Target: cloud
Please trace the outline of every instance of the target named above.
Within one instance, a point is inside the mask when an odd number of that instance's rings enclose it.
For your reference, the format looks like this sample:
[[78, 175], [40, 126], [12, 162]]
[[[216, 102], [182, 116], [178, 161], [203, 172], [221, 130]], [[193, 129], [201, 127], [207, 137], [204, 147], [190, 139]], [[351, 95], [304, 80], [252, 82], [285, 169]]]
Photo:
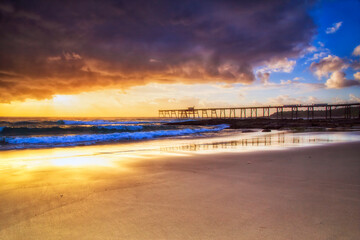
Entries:
[[350, 64], [344, 62], [344, 60], [336, 56], [328, 55], [328, 56], [320, 60], [318, 63], [314, 62], [311, 64], [310, 68], [318, 78], [324, 77], [328, 77], [331, 72], [330, 78], [326, 80], [325, 86], [328, 88], [334, 88], [336, 89], [360, 85], [360, 73], [355, 73], [354, 76], [355, 80], [351, 79], [347, 79], [344, 70], [350, 66], [356, 70], [356, 65], [354, 62]]
[[263, 91], [276, 90], [285, 91], [287, 92], [295, 90], [302, 93], [316, 91], [320, 89], [324, 89], [326, 87], [324, 83], [308, 83], [300, 82], [296, 80], [292, 80], [288, 79], [290, 80], [280, 80], [280, 83], [277, 83], [269, 81], [264, 84], [255, 84], [248, 86], [243, 86], [240, 88], [244, 91]]
[[296, 63], [296, 61], [294, 60], [289, 60], [286, 58], [277, 59], [279, 58], [274, 58], [270, 60], [265, 62], [264, 66], [261, 70], [261, 71], [276, 72], [284, 72], [288, 73], [292, 72]]
[[360, 61], [352, 61], [350, 65], [352, 69], [353, 68], [355, 70], [359, 70], [360, 68]]
[[349, 97], [347, 100], [340, 97], [336, 97], [332, 98], [332, 101], [330, 102], [337, 104], [342, 104], [349, 103], [360, 102], [360, 97], [357, 96], [351, 93], [350, 92]]
[[276, 97], [272, 98], [269, 98], [268, 101], [271, 105], [278, 105], [295, 104], [311, 104], [319, 102], [319, 99], [313, 96], [303, 97], [294, 97], [284, 94], [286, 95], [280, 95]]
[[260, 79], [262, 83], [266, 85], [270, 83], [269, 82], [270, 73], [275, 72], [284, 72], [288, 73], [292, 72], [296, 62], [295, 60], [289, 60], [286, 58], [273, 58], [268, 61], [266, 61], [262, 64], [265, 66], [260, 67], [256, 72], [256, 77]]
[[337, 32], [342, 25], [343, 22], [341, 20], [340, 22], [334, 23], [332, 27], [328, 27], [325, 32], [327, 33], [325, 34], [331, 34]]
[[360, 81], [360, 72], [357, 72], [353, 75], [355, 79]]
[[305, 49], [306, 53], [309, 53], [314, 52], [318, 50], [315, 46], [309, 46], [309, 47]]
[[152, 58], [148, 60], [150, 61], [148, 62], [155, 63], [161, 62], [159, 60]]
[[347, 68], [349, 66], [342, 59], [336, 56], [331, 55], [327, 55], [329, 56], [322, 58], [318, 63], [314, 62], [310, 65], [310, 70], [314, 72], [315, 75], [319, 78], [323, 77], [327, 77], [330, 73], [337, 71], [339, 71]]
[[330, 53], [326, 52], [318, 52], [320, 53], [316, 53], [310, 58], [305, 62], [309, 63], [307, 62], [317, 60], [324, 57]]
[[313, 96], [309, 96], [307, 100], [308, 102], [308, 103], [312, 104], [317, 103], [320, 101], [319, 99]]
[[61, 60], [61, 56], [51, 56], [46, 59], [49, 61], [60, 61]]
[[270, 73], [266, 72], [265, 73], [259, 72], [257, 72], [257, 76], [263, 84], [267, 84], [269, 81]]
[[66, 61], [67, 59], [67, 61], [74, 60], [78, 60], [83, 58], [78, 54], [73, 52], [66, 52], [64, 53], [63, 54], [63, 55]]
[[[305, 55], [307, 54], [307, 58], [306, 59], [305, 64], [308, 64], [309, 63], [325, 57], [331, 54], [331, 53], [330, 49], [326, 48], [324, 44], [322, 42], [318, 42], [318, 44], [319, 46], [314, 48], [314, 51], [309, 52], [309, 50]], [[308, 56], [311, 54], [312, 54], [312, 56]]]
[[255, 79], [253, 68], [261, 67], [265, 62], [271, 71], [291, 71], [296, 62], [287, 59], [295, 58], [301, 53], [301, 49], [307, 48], [316, 28], [308, 13], [309, 5], [304, 1], [294, 1], [276, 0], [269, 4], [267, 0], [257, 1], [216, 1], [159, 1], [155, 2], [138, 0], [121, 2], [113, 0], [97, 1], [37, 1], [3, 1], [0, 8], [2, 22], [0, 44], [2, 48], [0, 59], [0, 71], [12, 72], [17, 76], [0, 75], [0, 103], [31, 98], [39, 99], [50, 98], [55, 94], [71, 94], [107, 88], [121, 89], [153, 83], [182, 83], [189, 84], [200, 83], [251, 84]]
[[356, 56], [360, 56], [360, 45], [358, 45], [353, 51], [352, 55]]
[[336, 89], [353, 86], [358, 86], [360, 85], [360, 81], [354, 80], [350, 80], [345, 78], [345, 73], [341, 71], [334, 71], [331, 75], [329, 79], [327, 80], [325, 84], [327, 87], [328, 88], [336, 88]]
[[68, 61], [77, 60], [83, 59], [82, 58], [79, 54], [72, 52], [63, 52], [62, 55], [56, 56], [51, 56], [47, 57], [47, 60], [51, 62], [52, 61], [57, 61], [64, 60]]
[[349, 101], [352, 102], [360, 102], [360, 97], [357, 97], [353, 94], [349, 94]]
[[291, 80], [280, 80], [280, 84], [282, 85], [286, 85], [291, 84], [294, 82]]

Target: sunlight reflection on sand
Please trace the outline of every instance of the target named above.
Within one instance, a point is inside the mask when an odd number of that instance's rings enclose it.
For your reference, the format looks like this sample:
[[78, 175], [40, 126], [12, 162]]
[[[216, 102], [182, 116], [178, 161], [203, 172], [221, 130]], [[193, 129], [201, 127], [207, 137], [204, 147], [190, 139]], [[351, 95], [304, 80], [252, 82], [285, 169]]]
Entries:
[[[280, 187], [284, 187], [281, 196], [288, 196], [290, 189], [296, 189], [307, 183], [309, 176], [321, 176], [310, 184], [320, 188], [315, 183], [324, 181], [321, 174], [332, 173], [326, 167], [332, 167], [342, 173], [343, 165], [324, 165], [320, 162], [325, 158], [316, 159], [316, 154], [323, 154], [322, 150], [311, 154], [281, 157], [282, 149], [294, 147], [311, 146], [348, 141], [360, 141], [360, 135], [353, 133], [289, 133], [277, 132], [265, 133], [257, 132], [244, 134], [230, 131], [220, 137], [189, 139], [164, 139], [155, 141], [62, 148], [0, 151], [0, 239], [22, 239], [18, 236], [30, 235], [37, 239], [47, 239], [55, 234], [71, 234], [63, 239], [76, 238], [78, 232], [86, 236], [97, 234], [99, 240], [110, 234], [134, 234], [152, 231], [154, 226], [170, 224], [170, 232], [182, 227], [181, 232], [191, 231], [186, 226], [196, 226], [193, 233], [198, 233], [198, 229], [208, 229], [208, 219], [225, 219], [235, 229], [239, 229], [233, 219], [254, 219], [254, 208], [266, 211], [261, 207], [274, 206], [283, 199], [276, 197]], [[259, 156], [249, 159], [250, 153], [244, 158], [237, 154], [233, 155], [215, 154], [220, 153], [249, 152], [260, 152]], [[301, 204], [293, 214], [297, 216], [304, 211]], [[304, 201], [309, 201], [318, 195], [315, 190]], [[348, 164], [351, 179], [356, 175], [350, 171], [357, 168]], [[348, 199], [353, 199], [355, 191], [350, 189]], [[267, 216], [273, 222], [274, 213], [269, 212]], [[281, 150], [266, 154], [261, 153], [269, 150]], [[288, 161], [290, 157], [297, 157], [298, 161]], [[285, 199], [281, 206], [288, 204], [289, 200]], [[279, 220], [279, 227], [287, 223]], [[304, 195], [295, 193], [292, 198]], [[269, 177], [273, 187], [269, 189]], [[60, 230], [54, 234], [54, 226]], [[139, 225], [146, 229], [138, 231]], [[341, 159], [334, 153], [335, 160]], [[307, 174], [313, 171], [319, 171], [314, 174]], [[178, 159], [171, 156], [183, 156]], [[219, 229], [213, 225], [210, 229]], [[153, 239], [143, 237], [137, 239]], [[344, 203], [345, 208], [350, 204]], [[225, 228], [224, 233], [230, 232]]]
[[152, 158], [156, 158], [170, 156], [184, 156], [194, 152], [203, 154], [221, 152], [242, 152], [272, 150], [278, 150], [289, 147], [310, 146], [334, 142], [355, 141], [360, 140], [360, 135], [355, 133], [347, 132], [294, 133], [275, 132], [269, 133], [264, 133], [258, 132], [242, 134], [226, 134], [222, 136], [213, 138], [177, 139], [167, 139], [130, 143], [72, 147], [64, 148], [42, 149], [14, 150], [0, 152], [0, 170], [11, 169], [43, 169], [55, 167], [74, 167], [78, 168], [99, 167], [114, 167], [123, 169], [124, 171], [128, 170], [126, 166], [129, 162]]

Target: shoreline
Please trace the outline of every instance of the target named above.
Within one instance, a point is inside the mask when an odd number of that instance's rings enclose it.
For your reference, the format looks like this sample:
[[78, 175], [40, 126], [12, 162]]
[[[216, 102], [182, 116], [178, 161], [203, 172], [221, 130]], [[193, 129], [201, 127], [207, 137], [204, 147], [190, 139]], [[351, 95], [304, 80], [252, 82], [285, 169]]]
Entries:
[[[149, 146], [153, 145], [157, 147], [163, 147], [161, 143], [170, 141], [174, 144], [166, 147], [177, 147], [187, 145], [184, 140], [188, 141], [192, 144], [199, 145], [229, 143], [229, 144], [238, 143], [242, 140], [248, 140], [271, 137], [278, 135], [295, 135], [307, 134], [315, 137], [324, 134], [332, 134], [343, 133], [347, 134], [356, 133], [360, 133], [360, 129], [332, 129], [320, 129], [296, 130], [292, 130], [286, 129], [278, 130], [264, 131], [260, 128], [253, 128], [249, 129], [245, 128], [243, 130], [239, 129], [226, 128], [232, 132], [220, 132], [220, 135], [215, 132], [210, 132], [211, 136], [207, 133], [194, 136], [190, 134], [176, 137], [163, 137], [151, 139], [131, 140], [109, 141], [85, 144], [64, 145], [44, 146], [35, 145], [31, 147], [23, 148], [16, 148], [16, 145], [12, 148], [0, 148], [0, 153], [4, 153], [8, 152], [17, 151], [46, 150], [57, 149], [61, 150], [77, 148], [84, 148], [114, 146], [130, 146], [139, 144]], [[343, 138], [338, 141], [342, 142], [352, 142], [357, 140]], [[197, 141], [203, 141], [203, 143], [197, 143]]]
[[273, 130], [294, 129], [300, 129], [298, 130], [307, 129], [316, 129], [316, 130], [328, 128], [345, 128], [349, 129], [353, 127], [360, 129], [360, 118], [346, 119], [334, 119], [336, 118], [330, 119], [275, 119], [263, 118], [241, 119], [232, 118], [224, 119], [216, 118], [214, 119], [204, 119], [189, 121], [167, 123], [164, 125], [199, 125], [206, 126], [211, 125], [226, 124], [230, 125], [230, 129], [252, 129], [256, 128]]

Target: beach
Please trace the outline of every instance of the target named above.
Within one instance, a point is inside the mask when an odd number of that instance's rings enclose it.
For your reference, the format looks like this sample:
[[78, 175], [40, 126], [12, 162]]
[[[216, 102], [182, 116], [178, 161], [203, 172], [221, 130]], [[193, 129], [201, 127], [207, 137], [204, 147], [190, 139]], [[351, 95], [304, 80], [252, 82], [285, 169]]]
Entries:
[[1, 37], [0, 74], [0, 240], [274, 240], [360, 240], [360, 30], [360, 0], [304, 1], [289, 0], [225, 1], [171, 1], [117, 0], [95, 1], [31, 1], [0, 0]]
[[[63, 154], [70, 149], [58, 150], [51, 149], [31, 150], [24, 150], [28, 157], [32, 151], [36, 151], [36, 156], [61, 156], [62, 164], [58, 164], [54, 161], [44, 165], [35, 159], [12, 165], [2, 162], [0, 194], [0, 239], [178, 239], [355, 239], [360, 237], [360, 180], [359, 141], [352, 142], [332, 143], [303, 147], [297, 146], [256, 151], [185, 152], [175, 152], [163, 154], [144, 154], [138, 157], [132, 157], [120, 159], [118, 155], [106, 154], [101, 156], [101, 161], [83, 164], [78, 157], [78, 165], [63, 160], [72, 157]], [[89, 159], [84, 149], [79, 147], [76, 153], [84, 153], [85, 159]], [[2, 157], [11, 157], [15, 152], [2, 152]], [[89, 153], [102, 146], [90, 146]]]

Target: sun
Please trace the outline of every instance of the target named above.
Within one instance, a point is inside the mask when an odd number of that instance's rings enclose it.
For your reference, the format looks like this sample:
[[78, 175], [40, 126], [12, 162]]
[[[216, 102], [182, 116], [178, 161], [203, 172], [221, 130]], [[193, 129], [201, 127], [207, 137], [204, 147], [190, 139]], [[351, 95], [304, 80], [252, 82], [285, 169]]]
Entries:
[[54, 95], [52, 99], [53, 103], [56, 104], [72, 104], [70, 103], [74, 102], [74, 97], [71, 95]]

